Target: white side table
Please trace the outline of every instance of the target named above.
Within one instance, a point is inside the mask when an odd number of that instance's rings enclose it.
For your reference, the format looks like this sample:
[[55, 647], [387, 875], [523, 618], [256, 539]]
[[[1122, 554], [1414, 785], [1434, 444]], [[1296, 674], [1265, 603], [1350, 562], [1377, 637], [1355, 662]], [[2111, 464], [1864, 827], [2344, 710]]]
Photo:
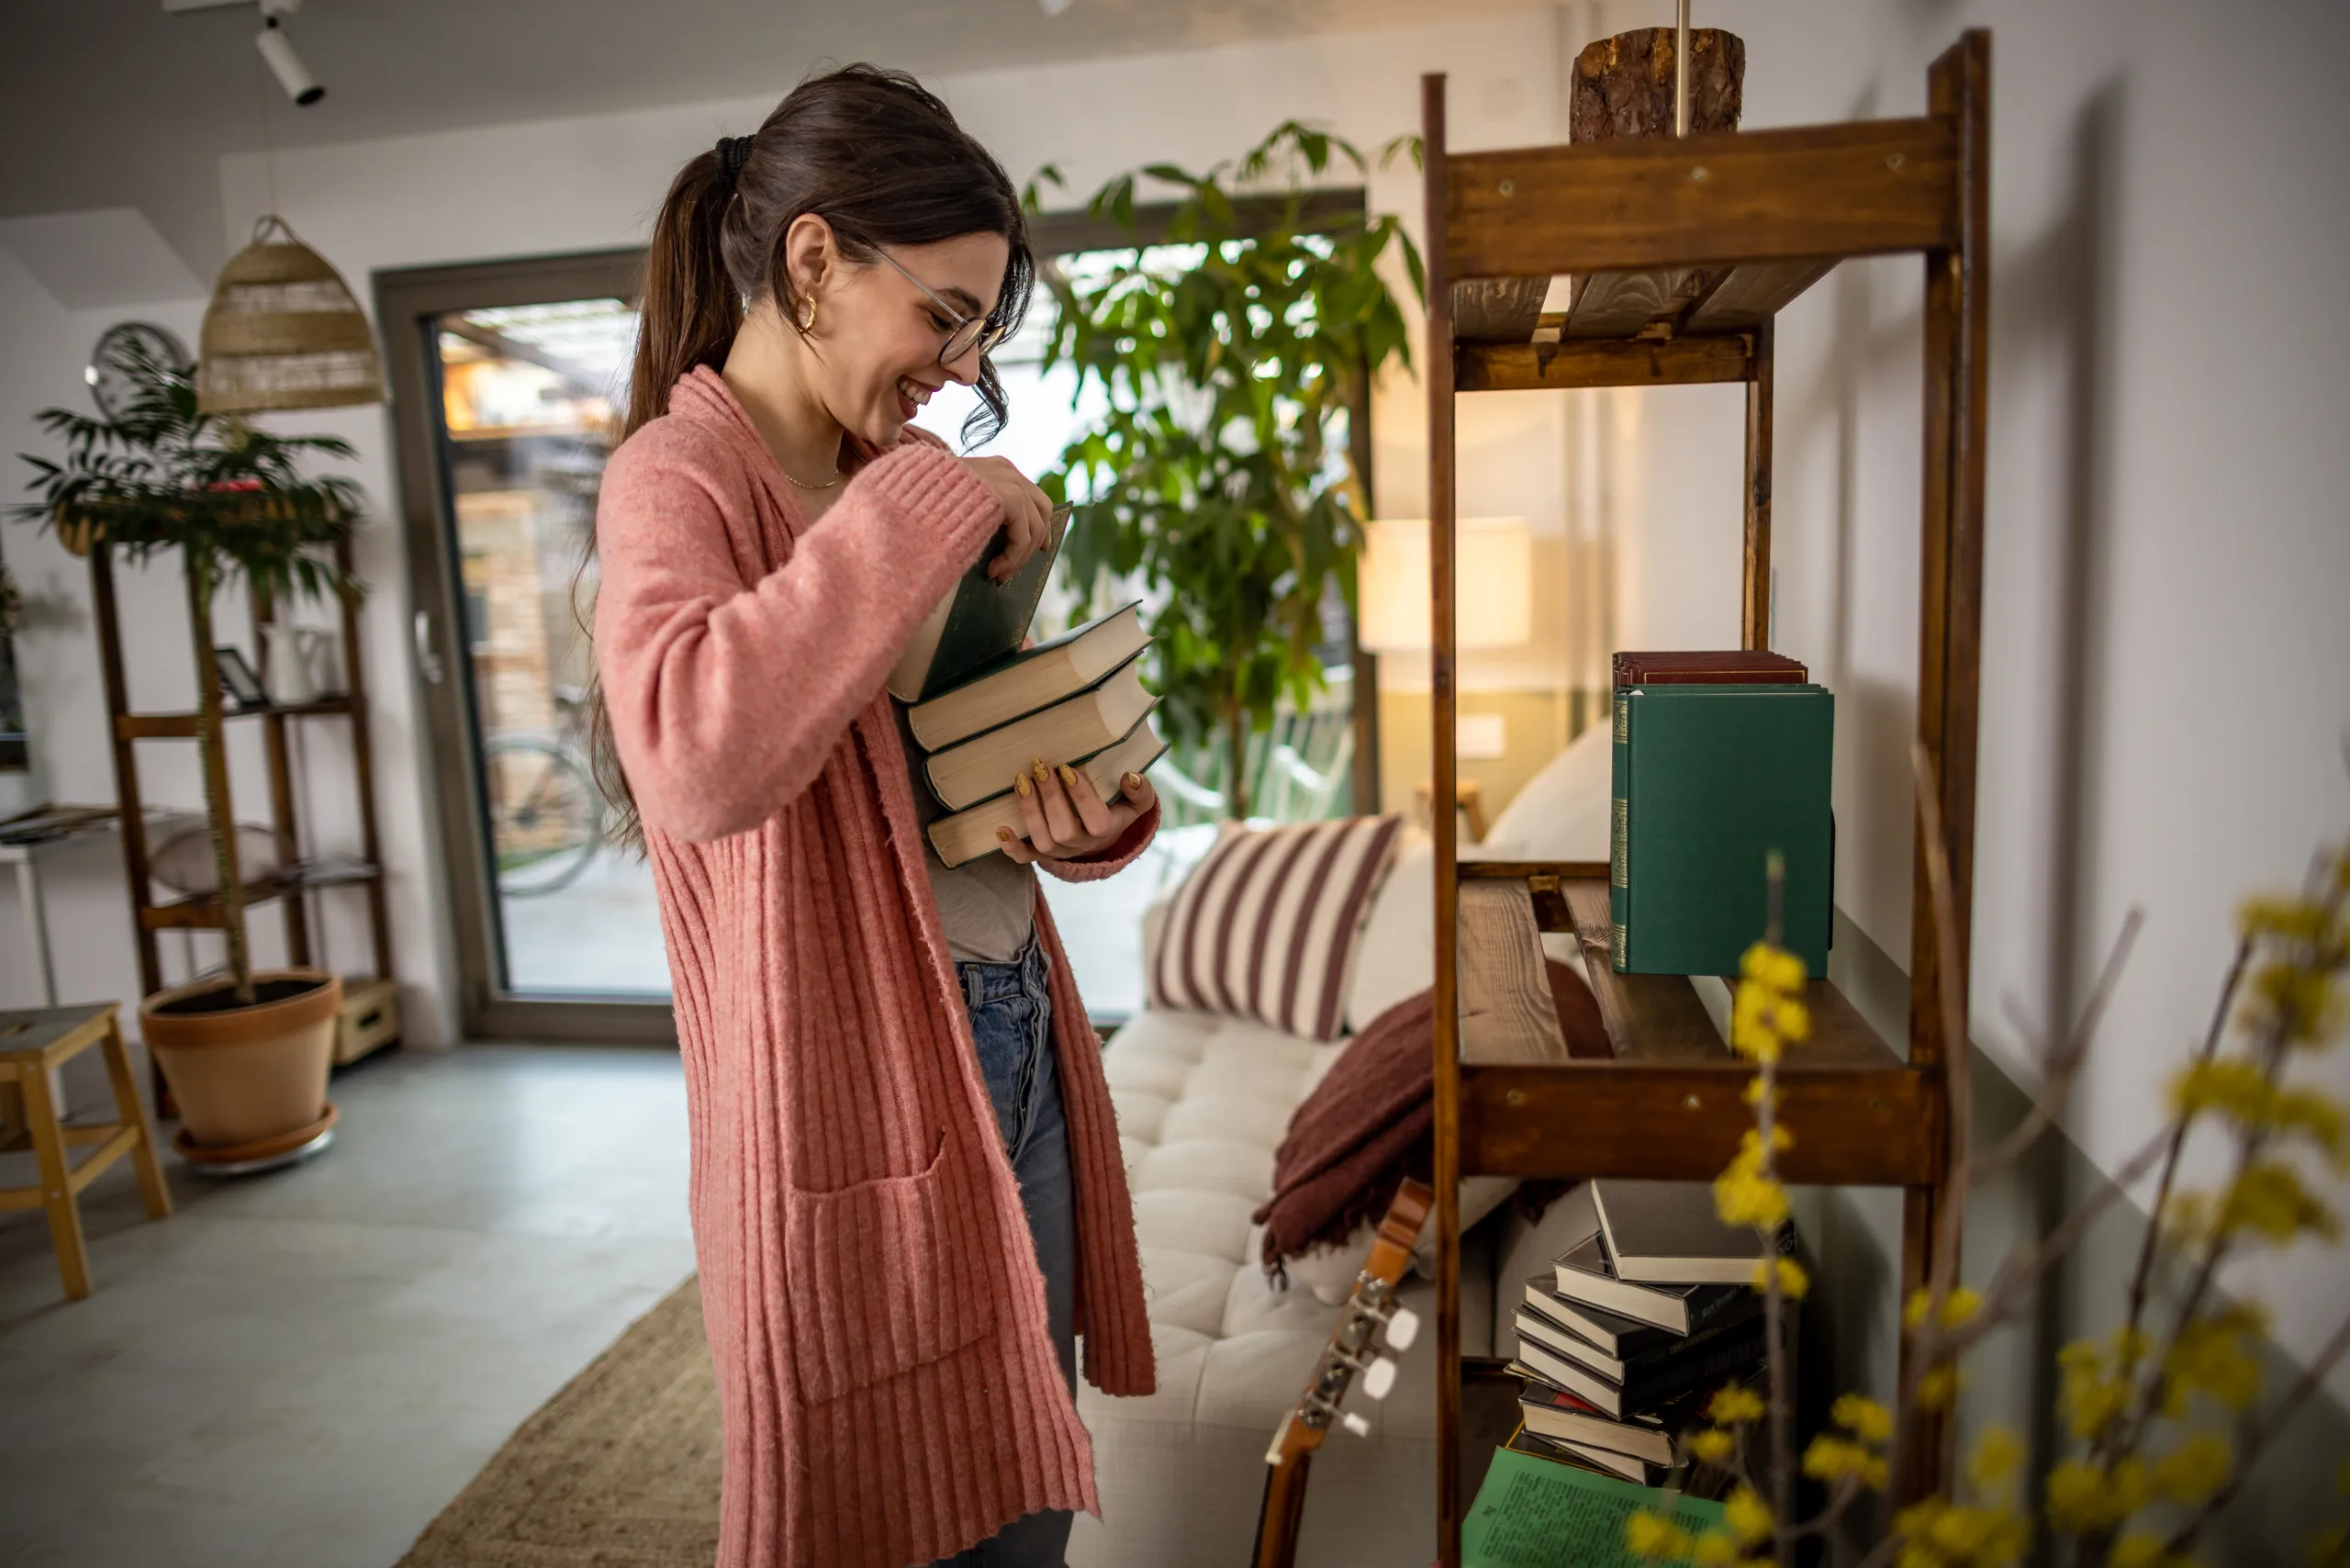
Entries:
[[118, 812], [111, 807], [45, 806], [0, 821], [0, 865], [14, 866], [23, 920], [42, 987], [42, 1007], [54, 1008], [60, 1005], [39, 878], [39, 860], [51, 851], [65, 845], [118, 830]]

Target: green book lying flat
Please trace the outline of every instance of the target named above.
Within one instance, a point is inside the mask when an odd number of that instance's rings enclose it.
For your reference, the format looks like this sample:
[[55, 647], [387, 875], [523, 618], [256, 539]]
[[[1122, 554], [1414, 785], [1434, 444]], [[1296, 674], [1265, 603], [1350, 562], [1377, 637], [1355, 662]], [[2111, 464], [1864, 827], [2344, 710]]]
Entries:
[[1785, 857], [1781, 942], [1817, 977], [1826, 972], [1833, 890], [1831, 797], [1834, 696], [1818, 685], [1684, 685], [1632, 686], [1617, 691], [1611, 873], [1614, 969], [1632, 973], [1733, 975], [1745, 950], [1764, 935], [1768, 915], [1766, 859], [1774, 850]]
[[1721, 1527], [1723, 1505], [1630, 1483], [1504, 1448], [1498, 1449], [1461, 1528], [1461, 1568], [1638, 1568], [1645, 1560], [1634, 1557], [1625, 1543], [1625, 1521], [1638, 1510], [1659, 1514], [1693, 1533]]

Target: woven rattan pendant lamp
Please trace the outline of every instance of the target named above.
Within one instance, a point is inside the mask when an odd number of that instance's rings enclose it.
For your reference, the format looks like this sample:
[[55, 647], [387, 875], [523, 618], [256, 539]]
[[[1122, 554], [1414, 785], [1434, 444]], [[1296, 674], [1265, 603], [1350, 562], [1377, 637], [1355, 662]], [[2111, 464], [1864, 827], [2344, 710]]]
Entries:
[[382, 372], [370, 325], [337, 270], [298, 239], [282, 218], [272, 213], [257, 221], [252, 241], [222, 268], [203, 323], [196, 379], [199, 406], [205, 412], [236, 414], [369, 404], [383, 399]]

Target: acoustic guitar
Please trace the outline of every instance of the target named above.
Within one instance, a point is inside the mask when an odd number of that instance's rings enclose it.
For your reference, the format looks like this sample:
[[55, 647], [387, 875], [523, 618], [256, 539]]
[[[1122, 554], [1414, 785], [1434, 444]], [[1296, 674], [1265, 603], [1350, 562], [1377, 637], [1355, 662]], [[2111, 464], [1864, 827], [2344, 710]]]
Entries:
[[1407, 1178], [1390, 1204], [1337, 1326], [1296, 1406], [1284, 1418], [1266, 1456], [1269, 1465], [1252, 1568], [1293, 1568], [1311, 1459], [1334, 1423], [1358, 1437], [1367, 1435], [1371, 1428], [1362, 1415], [1339, 1409], [1359, 1372], [1367, 1395], [1382, 1400], [1394, 1385], [1395, 1362], [1375, 1352], [1383, 1333], [1384, 1348], [1402, 1354], [1416, 1339], [1419, 1319], [1393, 1299], [1435, 1197], [1429, 1187]]

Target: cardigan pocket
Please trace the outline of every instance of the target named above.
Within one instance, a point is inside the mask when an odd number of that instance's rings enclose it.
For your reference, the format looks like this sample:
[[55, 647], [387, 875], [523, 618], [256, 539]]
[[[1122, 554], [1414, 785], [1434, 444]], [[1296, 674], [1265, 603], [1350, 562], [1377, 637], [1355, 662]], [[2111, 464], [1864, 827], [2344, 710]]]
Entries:
[[877, 1178], [827, 1192], [791, 1187], [786, 1193], [785, 1238], [790, 1272], [791, 1352], [803, 1401], [811, 1404], [834, 1398], [944, 1357], [985, 1334], [994, 1322], [993, 1284], [977, 1227], [986, 1215], [970, 1214], [981, 1185], [947, 1159], [945, 1133], [928, 1165], [919, 1174]]

